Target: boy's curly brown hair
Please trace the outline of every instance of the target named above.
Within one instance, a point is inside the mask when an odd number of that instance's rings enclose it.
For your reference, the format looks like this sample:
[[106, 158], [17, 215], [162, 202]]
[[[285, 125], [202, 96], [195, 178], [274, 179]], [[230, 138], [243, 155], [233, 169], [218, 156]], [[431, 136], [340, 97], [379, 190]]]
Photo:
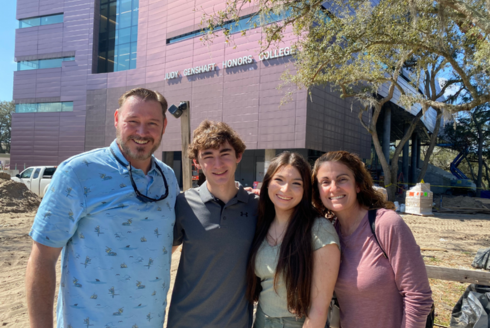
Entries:
[[206, 119], [193, 131], [193, 139], [188, 148], [188, 155], [190, 159], [198, 160], [198, 154], [199, 150], [212, 149], [217, 149], [227, 141], [234, 149], [237, 156], [245, 151], [246, 147], [238, 134], [227, 124], [223, 122], [210, 121]]

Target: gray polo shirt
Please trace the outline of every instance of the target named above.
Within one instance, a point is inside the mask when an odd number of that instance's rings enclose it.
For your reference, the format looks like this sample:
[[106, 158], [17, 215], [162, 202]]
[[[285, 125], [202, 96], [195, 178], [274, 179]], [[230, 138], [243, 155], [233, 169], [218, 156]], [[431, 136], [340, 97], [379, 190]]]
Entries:
[[206, 182], [198, 188], [190, 189], [176, 198], [176, 220], [174, 228], [174, 246], [183, 244], [182, 254], [177, 274], [168, 316], [168, 328], [194, 328], [198, 327], [233, 328], [250, 328], [252, 324], [252, 305], [245, 299], [246, 285], [246, 270], [248, 257], [255, 230], [258, 208], [258, 196], [250, 194], [240, 187], [235, 197], [225, 204], [218, 200], [209, 192]]

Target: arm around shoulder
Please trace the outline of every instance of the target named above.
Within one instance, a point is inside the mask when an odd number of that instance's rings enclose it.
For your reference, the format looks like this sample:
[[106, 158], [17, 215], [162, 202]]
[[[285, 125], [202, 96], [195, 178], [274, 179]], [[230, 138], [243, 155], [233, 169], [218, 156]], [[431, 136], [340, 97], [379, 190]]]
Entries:
[[35, 241], [33, 243], [31, 254], [28, 261], [26, 273], [26, 290], [28, 310], [31, 328], [38, 328], [53, 327], [53, 307], [56, 284], [56, 264], [62, 248], [55, 248], [43, 245]]

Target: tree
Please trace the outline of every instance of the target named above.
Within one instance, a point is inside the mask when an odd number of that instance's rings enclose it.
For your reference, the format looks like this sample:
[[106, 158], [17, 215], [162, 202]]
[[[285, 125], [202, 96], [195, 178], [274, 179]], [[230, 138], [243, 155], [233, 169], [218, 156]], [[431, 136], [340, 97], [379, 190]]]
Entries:
[[[207, 28], [208, 33], [204, 38], [205, 42], [211, 40], [217, 28], [238, 19], [243, 8], [254, 5], [258, 16], [263, 17], [273, 14], [287, 13], [283, 21], [263, 26], [264, 36], [262, 44], [263, 48], [273, 46], [283, 38], [289, 27], [299, 36], [295, 65], [297, 72], [293, 75], [286, 72], [284, 76], [286, 80], [308, 88], [317, 85], [334, 85], [344, 98], [352, 98], [360, 102], [363, 108], [359, 115], [361, 123], [372, 136], [374, 145], [384, 173], [384, 182], [390, 199], [394, 198], [399, 155], [421, 117], [431, 107], [437, 110], [438, 118], [462, 111], [468, 111], [490, 100], [490, 49], [488, 35], [489, 9], [485, 0], [381, 0], [376, 2], [356, 0], [332, 0], [327, 2], [311, 0], [228, 0], [225, 10], [203, 15], [203, 23]], [[404, 136], [396, 149], [390, 165], [383, 154], [376, 128], [376, 123], [383, 106], [392, 100], [405, 108], [420, 106], [420, 114], [414, 117], [409, 130]], [[456, 90], [449, 101], [441, 97], [449, 87]], [[372, 113], [371, 120], [367, 122], [363, 121], [363, 110]], [[439, 77], [445, 77], [446, 81], [439, 91], [436, 86]], [[399, 82], [402, 74], [409, 80], [409, 87]], [[233, 37], [225, 28], [224, 33], [228, 39]], [[418, 92], [425, 84], [425, 92]], [[433, 144], [438, 136], [435, 132]], [[461, 99], [464, 94], [466, 101]]]
[[[463, 170], [475, 183], [477, 187], [477, 195], [479, 196], [482, 189], [485, 189], [484, 176], [484, 170], [486, 170], [486, 188], [489, 188], [488, 167], [486, 163], [490, 158], [490, 145], [488, 141], [490, 138], [490, 104], [487, 104], [478, 106], [469, 113], [465, 113], [460, 115], [454, 127], [451, 123], [445, 126], [444, 133], [444, 138], [448, 143], [451, 149], [461, 152], [467, 150], [468, 154], [464, 158], [467, 165], [467, 169]], [[477, 170], [476, 175], [472, 164], [476, 164]]]
[[15, 110], [15, 105], [13, 101], [7, 102], [9, 101], [2, 101], [0, 104], [0, 153], [10, 153], [11, 133], [12, 114]]

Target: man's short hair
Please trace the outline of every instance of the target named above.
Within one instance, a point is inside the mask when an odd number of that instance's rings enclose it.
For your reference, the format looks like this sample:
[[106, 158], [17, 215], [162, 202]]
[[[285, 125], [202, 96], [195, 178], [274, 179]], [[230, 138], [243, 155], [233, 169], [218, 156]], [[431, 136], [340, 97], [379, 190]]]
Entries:
[[227, 124], [223, 122], [210, 121], [206, 119], [194, 130], [192, 143], [189, 146], [188, 151], [190, 159], [198, 159], [198, 154], [199, 150], [212, 149], [217, 149], [227, 141], [234, 149], [237, 156], [245, 151], [246, 147], [238, 134]]
[[121, 108], [129, 97], [134, 96], [139, 98], [145, 101], [155, 101], [159, 102], [162, 108], [162, 113], [165, 121], [166, 113], [168, 106], [167, 102], [163, 95], [156, 91], [151, 90], [144, 88], [136, 88], [131, 90], [130, 90], [123, 94], [119, 99], [119, 108]]

